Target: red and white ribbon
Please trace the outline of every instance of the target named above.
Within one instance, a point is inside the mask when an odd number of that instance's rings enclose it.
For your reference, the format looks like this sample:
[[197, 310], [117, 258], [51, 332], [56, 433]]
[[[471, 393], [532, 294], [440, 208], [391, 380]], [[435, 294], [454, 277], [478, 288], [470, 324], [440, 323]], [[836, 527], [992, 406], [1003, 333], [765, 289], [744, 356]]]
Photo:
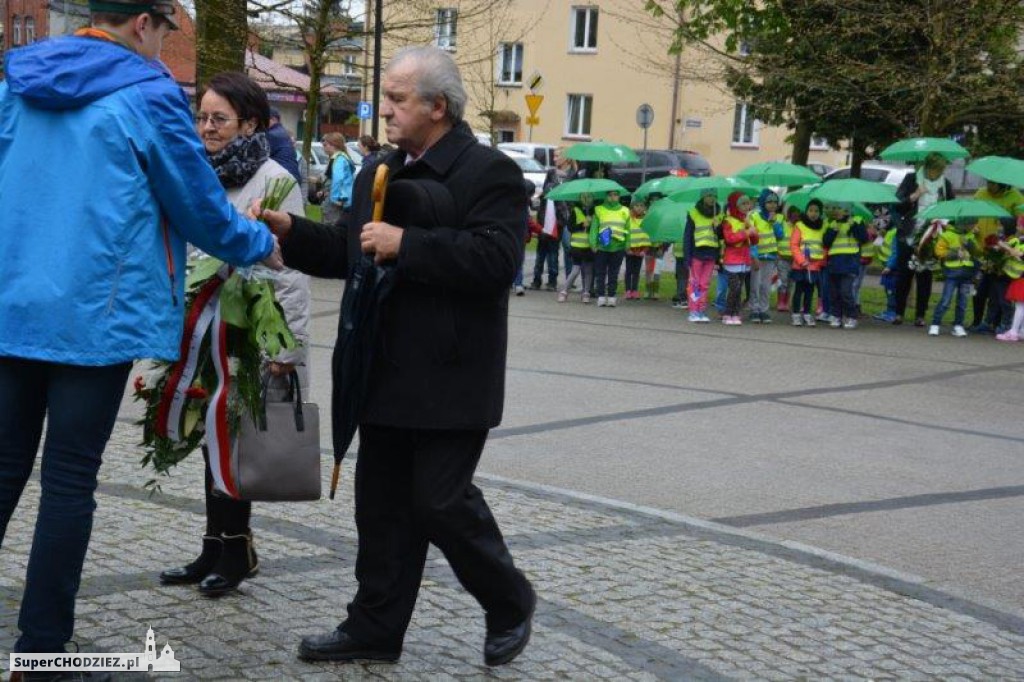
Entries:
[[212, 323], [211, 354], [218, 380], [218, 385], [209, 402], [206, 415], [206, 436], [210, 468], [215, 488], [219, 491], [233, 498], [238, 499], [237, 487], [231, 468], [232, 442], [229, 431], [227, 416], [227, 405], [231, 379], [228, 363], [226, 338], [227, 334], [227, 326], [221, 318], [219, 305]]

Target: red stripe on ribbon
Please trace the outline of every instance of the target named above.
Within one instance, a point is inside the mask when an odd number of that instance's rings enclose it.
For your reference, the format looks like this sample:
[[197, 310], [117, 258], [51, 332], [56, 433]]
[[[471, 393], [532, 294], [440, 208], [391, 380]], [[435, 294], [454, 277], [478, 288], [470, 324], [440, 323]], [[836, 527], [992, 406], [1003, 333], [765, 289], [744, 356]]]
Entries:
[[[219, 315], [216, 323], [219, 336], [215, 351], [218, 365], [223, 371], [215, 400], [215, 422], [213, 426], [213, 436], [217, 442], [220, 466], [226, 493], [236, 500], [239, 496], [236, 483], [232, 475], [231, 464], [231, 442], [227, 419], [227, 403], [230, 386], [230, 374], [228, 365], [227, 346], [227, 324], [220, 320]], [[208, 438], [210, 433], [208, 424]]]

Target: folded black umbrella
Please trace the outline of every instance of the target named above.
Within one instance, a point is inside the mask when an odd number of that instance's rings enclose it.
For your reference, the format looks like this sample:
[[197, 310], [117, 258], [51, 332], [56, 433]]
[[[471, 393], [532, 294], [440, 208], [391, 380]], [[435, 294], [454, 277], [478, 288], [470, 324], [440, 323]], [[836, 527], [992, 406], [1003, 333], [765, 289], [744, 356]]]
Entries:
[[[353, 440], [368, 389], [381, 309], [397, 282], [394, 263], [375, 264], [372, 255], [363, 255], [350, 272], [341, 304], [341, 322], [338, 342], [333, 358], [334, 377], [332, 419], [335, 461], [340, 462]], [[432, 180], [409, 180], [394, 180], [388, 184], [384, 212], [384, 222], [399, 226], [413, 225], [425, 229], [454, 224], [456, 217], [455, 199], [443, 184]]]

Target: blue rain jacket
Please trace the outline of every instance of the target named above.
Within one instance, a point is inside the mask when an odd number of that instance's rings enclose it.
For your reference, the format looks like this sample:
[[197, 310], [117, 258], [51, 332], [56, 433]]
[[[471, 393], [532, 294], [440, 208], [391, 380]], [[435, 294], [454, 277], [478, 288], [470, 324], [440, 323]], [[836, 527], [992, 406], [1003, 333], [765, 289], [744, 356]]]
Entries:
[[185, 242], [236, 265], [248, 265], [268, 257], [273, 247], [272, 236], [263, 224], [242, 218], [228, 201], [195, 132], [186, 96], [162, 65], [115, 43], [88, 37], [66, 37], [38, 43], [6, 54], [6, 82], [0, 84], [0, 355], [96, 367], [142, 358], [177, 359], [183, 325]]

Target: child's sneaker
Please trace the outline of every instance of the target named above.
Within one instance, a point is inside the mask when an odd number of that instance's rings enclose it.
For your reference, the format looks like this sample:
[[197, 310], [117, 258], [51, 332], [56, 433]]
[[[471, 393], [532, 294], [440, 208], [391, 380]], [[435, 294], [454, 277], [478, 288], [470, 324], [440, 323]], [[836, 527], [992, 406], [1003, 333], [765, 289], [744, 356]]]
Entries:
[[804, 325], [810, 327], [816, 327], [816, 322], [814, 316], [808, 313], [804, 313], [802, 317], [803, 317]]
[[1012, 331], [1008, 331], [1001, 334], [997, 334], [995, 337], [997, 340], [1007, 342], [1017, 342], [1021, 340], [1018, 334]]
[[858, 327], [858, 323], [856, 318], [848, 318], [843, 321], [843, 325], [842, 325], [844, 329], [854, 329]]
[[705, 313], [707, 312], [700, 312], [699, 314], [699, 318], [698, 322], [703, 323], [710, 323], [711, 321], [710, 317]]
[[797, 327], [803, 326], [803, 316], [799, 313], [792, 313], [791, 318], [792, 318], [791, 325]]
[[521, 297], [525, 295], [525, 290], [523, 286], [518, 284], [515, 288], [515, 295]]
[[589, 293], [585, 292], [584, 291], [581, 295], [581, 302], [584, 304], [590, 304], [591, 302], [591, 297]]
[[690, 322], [697, 323], [702, 321], [701, 318], [700, 313], [690, 312], [688, 316], [688, 321]]
[[830, 316], [830, 318], [828, 321], [831, 328], [840, 328], [842, 325], [842, 321], [839, 317]]
[[599, 296], [597, 300], [597, 307], [606, 307], [607, 303], [607, 298], [604, 296]]
[[617, 303], [617, 298], [613, 296], [606, 298], [606, 305], [609, 307], [615, 307]]
[[934, 337], [939, 336], [940, 332], [940, 326], [934, 324], [929, 327], [928, 331], [928, 335]]
[[962, 325], [955, 325], [952, 330], [951, 333], [952, 336], [961, 338], [969, 336], [967, 332]]
[[567, 301], [568, 293], [564, 291], [559, 291], [556, 298], [557, 302], [563, 303]]
[[817, 314], [815, 319], [818, 321], [831, 323], [832, 319], [832, 316], [825, 312], [821, 312]]

